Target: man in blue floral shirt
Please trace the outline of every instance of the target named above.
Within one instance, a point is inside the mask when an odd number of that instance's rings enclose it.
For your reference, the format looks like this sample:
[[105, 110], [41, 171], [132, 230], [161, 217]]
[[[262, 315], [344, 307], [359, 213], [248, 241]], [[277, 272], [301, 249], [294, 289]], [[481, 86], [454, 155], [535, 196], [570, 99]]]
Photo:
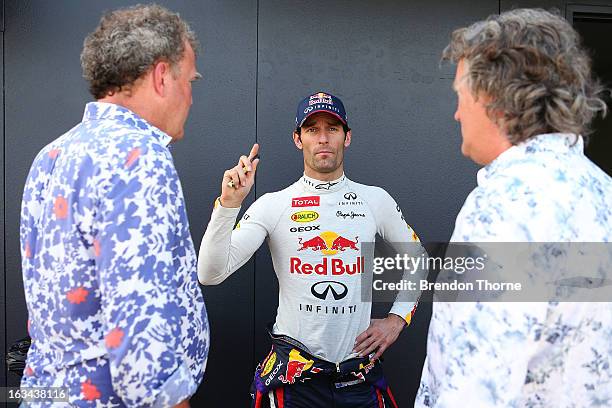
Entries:
[[[182, 138], [184, 125], [192, 102], [191, 82], [199, 77], [195, 65], [196, 37], [189, 27], [178, 15], [158, 6], [138, 6], [109, 13], [103, 17], [99, 26], [86, 38], [81, 58], [84, 74], [97, 101], [87, 104], [82, 122], [44, 148], [37, 156], [31, 168], [24, 191], [20, 231], [24, 285], [29, 316], [28, 327], [32, 341], [21, 387], [67, 387], [70, 405], [108, 407], [152, 407], [186, 406], [202, 380], [208, 354], [209, 330], [203, 298], [197, 281], [196, 262], [181, 186], [167, 145]], [[49, 406], [49, 402], [27, 402], [27, 406]]]
[[[457, 218], [451, 242], [612, 242], [612, 179], [583, 155], [583, 136], [594, 116], [606, 107], [598, 96], [600, 89], [592, 77], [589, 59], [572, 27], [559, 16], [540, 10], [521, 9], [504, 13], [455, 31], [443, 57], [458, 64], [454, 85], [459, 98], [455, 118], [461, 125], [463, 154], [484, 167], [478, 173], [478, 185], [467, 198]], [[607, 407], [612, 406], [612, 310], [610, 303], [542, 302], [531, 303], [435, 302], [429, 330], [427, 357], [416, 402], [417, 407]], [[545, 258], [522, 261], [538, 263], [538, 270], [552, 278], [555, 266]], [[606, 255], [597, 260], [608, 268], [586, 271], [592, 273], [609, 272], [612, 258]]]

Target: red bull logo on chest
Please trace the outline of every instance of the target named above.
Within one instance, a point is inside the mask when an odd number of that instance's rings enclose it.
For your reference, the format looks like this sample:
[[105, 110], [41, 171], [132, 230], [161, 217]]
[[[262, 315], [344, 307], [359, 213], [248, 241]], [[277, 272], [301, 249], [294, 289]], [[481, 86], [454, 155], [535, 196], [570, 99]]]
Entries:
[[[363, 273], [364, 269], [364, 256], [357, 256], [354, 263], [346, 263], [342, 259], [336, 258], [329, 260], [325, 257], [323, 258], [321, 263], [313, 264], [306, 262], [297, 257], [290, 258], [290, 273], [327, 275], [358, 274]], [[352, 240], [342, 236], [332, 231], [326, 231], [316, 236], [306, 240], [300, 237], [298, 241], [299, 245], [298, 251], [310, 251], [319, 252], [324, 256], [330, 256], [347, 250], [359, 252], [358, 243], [358, 236]]]
[[343, 252], [348, 249], [352, 250], [359, 251], [358, 245], [358, 237], [356, 237], [352, 240], [346, 238], [332, 231], [326, 231], [319, 234], [319, 235], [305, 241], [301, 238], [299, 238], [299, 242], [300, 246], [297, 251], [311, 250], [314, 251], [321, 251], [323, 255], [336, 255], [339, 251]]

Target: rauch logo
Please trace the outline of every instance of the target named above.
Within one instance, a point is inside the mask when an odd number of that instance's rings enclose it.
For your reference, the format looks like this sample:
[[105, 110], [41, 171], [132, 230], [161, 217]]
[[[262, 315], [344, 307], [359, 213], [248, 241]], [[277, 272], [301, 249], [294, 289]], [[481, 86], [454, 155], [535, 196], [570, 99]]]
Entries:
[[299, 212], [293, 213], [291, 216], [291, 220], [295, 222], [309, 222], [314, 221], [319, 218], [319, 214], [317, 212], [313, 211], [301, 211]]

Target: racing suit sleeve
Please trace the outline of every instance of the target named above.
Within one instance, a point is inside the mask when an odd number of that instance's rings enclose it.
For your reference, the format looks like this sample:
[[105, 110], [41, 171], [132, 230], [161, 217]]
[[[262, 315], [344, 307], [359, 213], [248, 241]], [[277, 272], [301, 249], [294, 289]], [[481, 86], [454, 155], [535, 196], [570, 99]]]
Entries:
[[[246, 263], [261, 245], [271, 229], [269, 224], [270, 220], [265, 210], [267, 199], [266, 194], [253, 203], [236, 226], [234, 226], [240, 208], [228, 208], [221, 206], [217, 198], [211, 217], [200, 246], [198, 261], [198, 279], [202, 285], [216, 285], [222, 282], [234, 272]], [[268, 210], [269, 214], [274, 212]]]
[[[427, 254], [414, 230], [405, 220], [400, 207], [392, 197], [385, 190], [381, 189], [381, 194], [377, 194], [378, 199], [374, 206], [374, 210], [377, 223], [377, 233], [400, 254], [406, 254], [411, 257], [419, 258]], [[409, 326], [418, 302], [418, 294], [413, 291], [399, 291], [395, 301], [389, 313], [395, 314], [403, 318]], [[427, 272], [423, 270], [414, 272], [405, 268], [402, 279], [409, 280], [414, 280], [420, 278], [427, 278], [419, 275]]]

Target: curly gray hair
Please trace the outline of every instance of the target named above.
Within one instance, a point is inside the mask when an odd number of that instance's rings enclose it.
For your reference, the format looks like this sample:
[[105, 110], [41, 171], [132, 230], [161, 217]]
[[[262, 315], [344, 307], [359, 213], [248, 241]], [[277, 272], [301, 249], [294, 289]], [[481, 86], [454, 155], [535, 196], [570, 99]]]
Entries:
[[450, 43], [443, 52], [443, 59], [457, 63], [464, 59], [468, 83], [473, 96], [486, 95], [492, 100], [487, 105], [488, 116], [504, 129], [511, 143], [515, 144], [542, 133], [562, 132], [586, 135], [590, 132], [589, 125], [598, 113], [606, 114], [606, 104], [600, 97], [603, 90], [591, 71], [591, 60], [582, 45], [578, 33], [560, 16], [541, 9], [517, 9], [490, 17], [473, 25], [455, 30], [452, 34]]
[[189, 42], [195, 53], [198, 47], [196, 36], [187, 23], [176, 14], [158, 5], [137, 5], [132, 7], [124, 8], [109, 12], [102, 17], [97, 28], [86, 37], [81, 55], [81, 63], [84, 77], [88, 82], [91, 93], [97, 100], [132, 84], [160, 60], [168, 61], [173, 69], [177, 68], [185, 50], [185, 41]]

